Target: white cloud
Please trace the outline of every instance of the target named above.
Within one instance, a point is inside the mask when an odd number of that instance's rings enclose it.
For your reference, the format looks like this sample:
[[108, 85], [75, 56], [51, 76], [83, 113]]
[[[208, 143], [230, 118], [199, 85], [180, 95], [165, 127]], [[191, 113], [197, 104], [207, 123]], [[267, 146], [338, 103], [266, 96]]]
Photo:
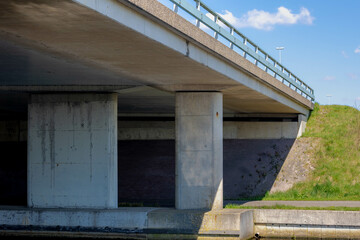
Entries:
[[298, 24], [298, 23], [310, 25], [313, 23], [314, 17], [312, 17], [308, 9], [304, 8], [300, 8], [300, 13], [296, 14], [291, 12], [292, 11], [282, 6], [278, 8], [277, 13], [272, 13], [261, 10], [254, 9], [248, 12], [240, 18], [235, 17], [232, 12], [226, 10], [220, 15], [230, 23], [236, 27], [241, 28], [250, 27], [263, 30], [272, 30], [275, 25], [287, 25]]
[[341, 51], [342, 56], [345, 58], [349, 58], [349, 57], [345, 51]]
[[336, 79], [335, 76], [326, 76], [322, 79], [326, 81], [331, 81]]
[[357, 80], [359, 76], [357, 74], [353, 73], [348, 73], [348, 77], [353, 80]]
[[360, 46], [356, 48], [354, 52], [358, 54], [360, 54]]

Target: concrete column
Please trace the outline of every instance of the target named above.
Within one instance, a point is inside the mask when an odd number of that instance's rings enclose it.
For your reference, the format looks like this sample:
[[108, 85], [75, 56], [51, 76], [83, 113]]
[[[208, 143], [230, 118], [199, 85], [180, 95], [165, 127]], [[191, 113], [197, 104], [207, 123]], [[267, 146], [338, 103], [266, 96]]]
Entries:
[[176, 209], [222, 209], [223, 205], [223, 119], [222, 93], [214, 92], [178, 92], [176, 95]]
[[110, 94], [73, 93], [69, 94], [35, 94], [31, 95], [28, 108], [28, 207], [49, 207], [54, 208], [58, 207], [71, 208], [117, 208], [117, 105], [117, 94]]

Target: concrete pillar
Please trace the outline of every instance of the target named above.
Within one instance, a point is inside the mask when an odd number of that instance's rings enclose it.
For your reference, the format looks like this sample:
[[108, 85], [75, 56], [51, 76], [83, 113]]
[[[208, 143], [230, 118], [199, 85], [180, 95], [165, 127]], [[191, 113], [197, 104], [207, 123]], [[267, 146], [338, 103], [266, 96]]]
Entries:
[[176, 95], [176, 209], [222, 209], [223, 205], [223, 112], [222, 93], [216, 92], [178, 92]]
[[300, 114], [298, 116], [298, 131], [297, 138], [301, 137], [302, 135], [305, 131], [308, 117], [304, 115]]
[[70, 208], [117, 208], [117, 116], [117, 94], [72, 93], [70, 94], [35, 94], [31, 95], [28, 108], [28, 207], [55, 208], [59, 207]]

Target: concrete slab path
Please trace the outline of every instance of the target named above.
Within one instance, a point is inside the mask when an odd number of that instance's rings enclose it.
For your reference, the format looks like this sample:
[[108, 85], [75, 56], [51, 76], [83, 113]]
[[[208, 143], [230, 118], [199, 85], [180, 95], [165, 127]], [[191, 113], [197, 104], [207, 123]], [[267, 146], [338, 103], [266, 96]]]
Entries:
[[228, 204], [237, 204], [245, 206], [252, 206], [257, 207], [262, 206], [266, 206], [283, 205], [301, 207], [360, 207], [360, 201], [243, 201], [225, 200], [224, 202], [225, 206]]

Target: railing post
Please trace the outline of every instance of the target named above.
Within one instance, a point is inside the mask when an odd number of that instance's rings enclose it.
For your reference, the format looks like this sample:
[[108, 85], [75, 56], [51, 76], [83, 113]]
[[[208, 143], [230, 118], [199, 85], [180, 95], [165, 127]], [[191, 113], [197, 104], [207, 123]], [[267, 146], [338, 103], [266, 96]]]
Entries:
[[[246, 58], [247, 56], [246, 50], [244, 50], [244, 52], [243, 57]], [[244, 38], [244, 43], [243, 41], [244, 45], [247, 45], [247, 40], [248, 39]]]
[[[268, 62], [268, 59], [269, 57], [266, 53], [265, 58], [266, 62]], [[268, 72], [268, 67], [266, 65], [265, 70], [265, 72]]]
[[[218, 15], [215, 15], [214, 17], [214, 21], [217, 25], [218, 19]], [[214, 38], [217, 39], [218, 39], [218, 32], [214, 31]]]
[[[255, 53], [258, 54], [259, 49], [256, 45]], [[258, 66], [258, 61], [255, 57], [255, 65]]]
[[[196, 1], [196, 8], [199, 12], [201, 10], [201, 6], [200, 1]], [[196, 25], [199, 29], [200, 25], [200, 20], [196, 19]]]
[[176, 13], [178, 13], [178, 5], [174, 3], [173, 6], [173, 11]]
[[[230, 33], [233, 37], [234, 35], [234, 28], [231, 28], [230, 31]], [[230, 48], [233, 49], [234, 45], [232, 41], [230, 41]]]

